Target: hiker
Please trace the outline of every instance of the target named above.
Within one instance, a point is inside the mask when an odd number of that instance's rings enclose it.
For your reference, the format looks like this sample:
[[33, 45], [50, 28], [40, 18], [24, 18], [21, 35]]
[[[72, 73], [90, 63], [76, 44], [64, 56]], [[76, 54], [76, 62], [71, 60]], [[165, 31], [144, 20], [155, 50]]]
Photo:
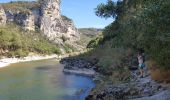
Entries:
[[140, 78], [143, 78], [144, 76], [144, 66], [145, 68], [144, 60], [144, 56], [142, 56], [142, 55], [139, 51], [138, 53], [138, 57], [137, 55], [139, 66], [140, 74]]

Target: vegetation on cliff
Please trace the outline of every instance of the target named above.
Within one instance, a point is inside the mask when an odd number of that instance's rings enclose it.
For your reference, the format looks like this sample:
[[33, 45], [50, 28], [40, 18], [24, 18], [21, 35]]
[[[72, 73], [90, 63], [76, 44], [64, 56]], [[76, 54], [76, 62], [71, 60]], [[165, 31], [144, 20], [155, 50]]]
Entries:
[[31, 1], [32, 2], [26, 1], [10, 1], [12, 2], [2, 4], [2, 5], [5, 11], [6, 10], [12, 10], [14, 12], [19, 10], [20, 11], [24, 11], [29, 9], [38, 8], [40, 7], [40, 3], [39, 2]]
[[38, 32], [26, 31], [24, 30], [20, 27], [16, 25], [11, 23], [12, 24], [7, 24], [6, 26], [2, 27], [0, 27], [0, 54], [1, 56], [16, 57], [22, 57], [27, 56], [29, 52], [34, 52], [40, 54], [55, 54], [53, 53], [59, 54], [60, 52], [58, 46], [51, 43], [46, 39]]

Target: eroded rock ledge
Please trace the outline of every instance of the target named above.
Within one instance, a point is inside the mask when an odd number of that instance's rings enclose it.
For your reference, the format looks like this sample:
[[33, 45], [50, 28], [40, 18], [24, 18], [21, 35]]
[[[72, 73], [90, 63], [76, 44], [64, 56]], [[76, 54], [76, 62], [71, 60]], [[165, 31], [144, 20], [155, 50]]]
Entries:
[[65, 65], [64, 68], [64, 70], [62, 70], [66, 73], [76, 74], [86, 76], [94, 77], [96, 75], [96, 71], [94, 70], [95, 68], [96, 67], [92, 66], [92, 64], [87, 61], [83, 59], [69, 58], [65, 58], [63, 59], [59, 62]]
[[[167, 88], [158, 83], [157, 83], [150, 78], [150, 76], [145, 77], [143, 78], [139, 78], [137, 75], [138, 71], [132, 71], [131, 74], [131, 78], [130, 82], [126, 83], [118, 84], [110, 84], [103, 86], [104, 88], [99, 91], [101, 92], [95, 93], [92, 92], [87, 98], [86, 96], [86, 100], [119, 100], [168, 100], [170, 94], [170, 90], [167, 90]], [[162, 97], [163, 96], [165, 97]]]

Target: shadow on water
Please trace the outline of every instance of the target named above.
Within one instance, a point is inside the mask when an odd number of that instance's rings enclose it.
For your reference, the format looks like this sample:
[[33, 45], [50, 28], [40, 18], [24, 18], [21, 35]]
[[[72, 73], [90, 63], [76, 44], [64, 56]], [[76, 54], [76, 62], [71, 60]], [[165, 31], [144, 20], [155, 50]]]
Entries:
[[45, 66], [41, 66], [39, 67], [35, 68], [38, 70], [49, 70], [53, 68]]

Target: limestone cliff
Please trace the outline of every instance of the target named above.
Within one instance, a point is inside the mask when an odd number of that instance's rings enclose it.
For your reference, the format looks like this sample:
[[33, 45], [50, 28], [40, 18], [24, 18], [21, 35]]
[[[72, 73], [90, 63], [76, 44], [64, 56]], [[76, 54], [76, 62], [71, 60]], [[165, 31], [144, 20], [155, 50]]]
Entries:
[[[71, 49], [78, 50], [82, 50], [82, 47], [76, 43], [79, 39], [80, 41], [80, 35], [74, 24], [72, 20], [65, 16], [61, 15], [60, 8], [60, 0], [39, 0], [39, 2], [20, 2], [4, 4], [3, 6], [5, 9], [6, 16], [4, 13], [4, 10], [2, 10], [3, 14], [2, 15], [7, 17], [7, 22], [13, 22], [22, 27], [23, 29], [31, 31], [39, 30], [42, 34], [46, 38], [50, 41], [56, 44], [61, 48], [63, 52], [65, 52], [64, 49], [73, 48]], [[6, 19], [5, 20], [3, 16], [3, 24]]]
[[34, 17], [32, 13], [33, 12], [28, 12], [22, 13], [24, 12], [18, 12], [18, 13], [14, 15], [14, 19], [15, 23], [16, 23], [21, 26], [26, 30], [29, 30], [32, 31], [30, 30], [34, 31], [35, 29]]
[[41, 18], [40, 18], [41, 20], [40, 29], [49, 40], [53, 41], [58, 44], [62, 44], [67, 41], [71, 41], [69, 42], [75, 41], [79, 39], [79, 34], [77, 30], [74, 26], [73, 22], [65, 17], [63, 16], [62, 18], [60, 11], [60, 0], [42, 0], [41, 3]]
[[66, 28], [67, 28], [67, 33], [65, 34], [66, 38], [68, 38], [69, 41], [74, 41], [72, 42], [79, 40], [80, 39], [80, 35], [72, 20], [66, 17], [67, 16], [62, 16], [62, 19]]
[[6, 17], [6, 15], [4, 11], [4, 10], [0, 4], [0, 26], [2, 26], [6, 24], [6, 19], [7, 21]]

